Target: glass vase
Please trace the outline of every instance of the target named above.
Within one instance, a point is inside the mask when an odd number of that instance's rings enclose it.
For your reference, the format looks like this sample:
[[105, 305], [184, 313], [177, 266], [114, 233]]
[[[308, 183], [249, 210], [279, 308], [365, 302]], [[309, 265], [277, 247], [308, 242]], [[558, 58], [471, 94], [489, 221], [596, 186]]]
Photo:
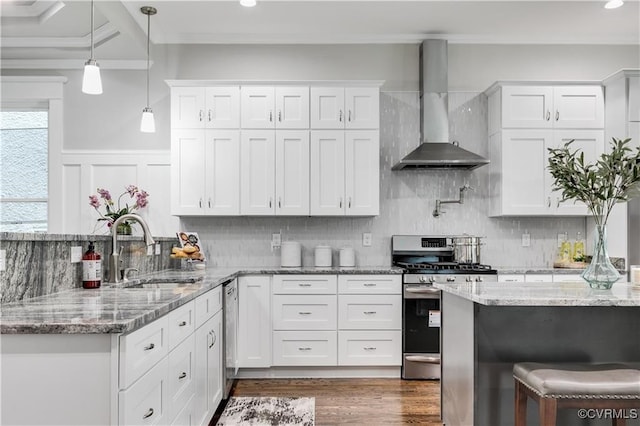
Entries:
[[615, 282], [620, 278], [620, 275], [609, 259], [607, 250], [606, 227], [605, 225], [600, 226], [596, 225], [594, 235], [594, 247], [593, 256], [591, 262], [582, 274], [582, 278], [588, 282], [591, 288], [595, 289], [604, 290], [610, 289]]
[[118, 225], [116, 231], [117, 235], [131, 235], [132, 233], [132, 227], [130, 223], [128, 222], [123, 222], [119, 224]]

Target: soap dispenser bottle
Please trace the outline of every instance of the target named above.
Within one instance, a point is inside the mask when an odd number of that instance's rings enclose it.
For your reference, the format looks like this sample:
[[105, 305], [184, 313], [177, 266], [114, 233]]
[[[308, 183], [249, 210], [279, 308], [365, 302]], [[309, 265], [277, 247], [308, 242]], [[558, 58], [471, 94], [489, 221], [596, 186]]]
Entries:
[[582, 237], [582, 233], [578, 231], [576, 235], [576, 239], [573, 246], [573, 259], [574, 261], [583, 262], [585, 253], [584, 254], [585, 249], [585, 245], [584, 241]]
[[572, 254], [572, 247], [571, 243], [568, 239], [568, 233], [565, 232], [564, 237], [564, 239], [561, 244], [560, 249], [560, 258], [562, 263], [567, 263], [571, 262]]
[[95, 252], [95, 247], [94, 242], [89, 242], [88, 250], [85, 252], [82, 258], [82, 274], [83, 288], [88, 289], [92, 289], [99, 288], [101, 284], [101, 257], [99, 253]]

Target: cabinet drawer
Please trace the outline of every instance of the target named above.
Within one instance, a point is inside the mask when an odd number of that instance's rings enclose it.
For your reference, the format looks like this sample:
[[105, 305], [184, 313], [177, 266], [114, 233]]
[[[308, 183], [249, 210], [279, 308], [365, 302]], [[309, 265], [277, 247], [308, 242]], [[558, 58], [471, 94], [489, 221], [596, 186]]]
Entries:
[[120, 389], [125, 389], [168, 354], [168, 316], [166, 315], [129, 334], [120, 337], [120, 349], [119, 353], [120, 363], [120, 375], [119, 379]]
[[273, 331], [273, 366], [321, 366], [336, 365], [337, 359], [337, 335], [335, 331]]
[[525, 275], [523, 274], [499, 274], [498, 277], [498, 282], [525, 282]]
[[338, 275], [338, 290], [339, 294], [402, 294], [401, 275]]
[[553, 275], [551, 274], [526, 274], [525, 277], [525, 281], [528, 282], [552, 282], [553, 280]]
[[339, 295], [338, 321], [339, 329], [383, 329], [387, 330], [392, 329], [397, 330], [401, 329], [402, 309], [402, 295]]
[[196, 426], [196, 421], [194, 413], [194, 402], [195, 398], [191, 398], [187, 404], [183, 408], [174, 418], [170, 425], [173, 426]]
[[338, 365], [351, 366], [371, 365], [382, 366], [401, 366], [402, 344], [401, 330], [395, 331], [338, 331]]
[[272, 322], [274, 330], [336, 330], [337, 316], [336, 307], [337, 303], [335, 295], [274, 295], [272, 309]]
[[553, 277], [553, 282], [585, 282], [580, 274], [554, 274]]
[[221, 309], [222, 309], [222, 285], [217, 287], [202, 295], [195, 300], [195, 328], [199, 327]]
[[173, 419], [184, 408], [195, 393], [194, 370], [194, 363], [195, 339], [194, 334], [192, 334], [168, 355], [168, 366], [167, 387], [169, 396], [168, 415], [169, 420]]
[[195, 313], [195, 301], [192, 301], [172, 311], [167, 315], [169, 324], [168, 332], [169, 342], [169, 351], [173, 350], [176, 346], [195, 331], [195, 325], [194, 321]]
[[337, 275], [274, 275], [273, 280], [273, 294], [336, 294], [337, 284]]
[[118, 396], [119, 400], [119, 424], [124, 425], [153, 425], [166, 423], [167, 418], [168, 396], [166, 379], [168, 366], [167, 358], [164, 358], [161, 362], [156, 365], [137, 382], [127, 390], [120, 391]]

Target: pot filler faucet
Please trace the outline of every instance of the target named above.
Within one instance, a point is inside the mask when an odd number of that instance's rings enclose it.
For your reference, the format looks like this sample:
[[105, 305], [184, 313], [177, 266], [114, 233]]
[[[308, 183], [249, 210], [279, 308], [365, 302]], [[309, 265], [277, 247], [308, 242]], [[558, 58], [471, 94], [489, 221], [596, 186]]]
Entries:
[[465, 191], [474, 189], [467, 184], [463, 184], [465, 185], [459, 188], [459, 200], [436, 200], [436, 206], [433, 212], [433, 217], [437, 217], [446, 212], [442, 211], [441, 204], [452, 203], [464, 204], [464, 195]]
[[120, 282], [119, 253], [117, 249], [117, 226], [126, 220], [136, 220], [143, 228], [145, 244], [148, 246], [155, 244], [155, 240], [152, 238], [151, 233], [147, 224], [142, 217], [134, 213], [130, 213], [121, 216], [115, 220], [111, 227], [112, 237], [112, 254], [110, 255], [109, 266], [109, 283], [116, 283]]

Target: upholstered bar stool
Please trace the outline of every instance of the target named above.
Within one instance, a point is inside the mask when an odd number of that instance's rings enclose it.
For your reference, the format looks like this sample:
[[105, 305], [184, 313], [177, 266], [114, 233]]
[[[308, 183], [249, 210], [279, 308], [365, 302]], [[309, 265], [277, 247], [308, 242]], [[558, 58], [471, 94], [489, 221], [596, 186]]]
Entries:
[[[640, 408], [640, 370], [637, 365], [625, 364], [599, 364], [577, 363], [550, 364], [525, 362], [515, 364], [513, 368], [515, 383], [515, 426], [526, 426], [526, 418], [527, 396], [539, 403], [540, 426], [556, 426], [557, 408], [607, 409], [621, 409]], [[625, 426], [625, 419], [612, 418], [612, 424], [616, 426]]]

